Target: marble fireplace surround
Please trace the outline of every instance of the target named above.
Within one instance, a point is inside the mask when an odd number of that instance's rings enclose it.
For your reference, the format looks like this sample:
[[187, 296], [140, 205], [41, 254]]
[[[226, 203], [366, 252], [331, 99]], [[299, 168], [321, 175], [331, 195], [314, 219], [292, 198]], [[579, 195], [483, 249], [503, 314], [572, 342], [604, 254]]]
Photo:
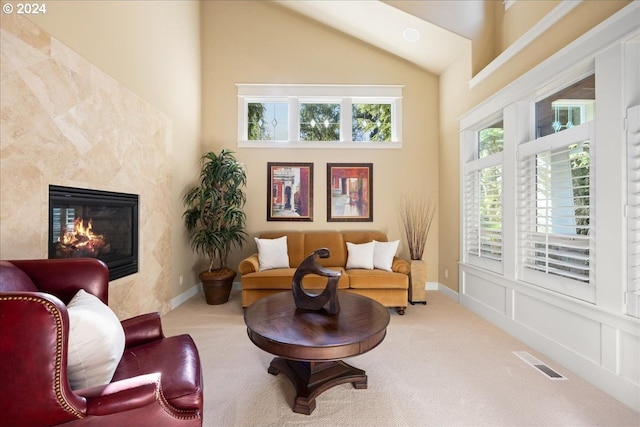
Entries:
[[0, 21], [1, 52], [0, 89], [0, 259], [46, 258], [48, 249], [48, 185], [56, 185], [139, 194], [139, 272], [111, 282], [109, 304], [121, 319], [149, 311], [169, 312], [170, 308], [171, 246], [171, 124], [168, 118], [147, 102], [29, 21], [16, 15], [4, 15]]

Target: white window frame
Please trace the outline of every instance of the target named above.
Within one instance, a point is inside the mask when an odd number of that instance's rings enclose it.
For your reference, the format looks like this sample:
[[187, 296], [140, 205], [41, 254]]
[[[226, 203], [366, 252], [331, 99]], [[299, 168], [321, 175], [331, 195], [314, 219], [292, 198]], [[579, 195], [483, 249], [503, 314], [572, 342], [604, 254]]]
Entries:
[[[238, 113], [237, 144], [239, 148], [296, 148], [395, 149], [402, 149], [402, 85], [307, 85], [285, 84], [281, 85], [273, 84], [236, 84], [238, 99]], [[299, 106], [301, 102], [341, 103], [341, 120], [340, 141], [324, 141], [316, 142], [299, 140]], [[249, 103], [270, 102], [281, 102], [286, 99], [288, 103], [288, 141], [249, 141], [247, 118]], [[353, 103], [391, 104], [392, 135], [390, 142], [374, 141], [352, 141], [352, 107]]]
[[[479, 144], [478, 135], [479, 131], [499, 121], [505, 121], [501, 116], [496, 116], [471, 130], [464, 132], [462, 136], [467, 160], [462, 166], [463, 172], [463, 186], [462, 190], [463, 198], [463, 247], [464, 258], [467, 263], [501, 274], [503, 273], [504, 259], [504, 244], [502, 247], [499, 260], [482, 255], [482, 242], [483, 231], [480, 225], [480, 216], [479, 184], [478, 173], [487, 168], [495, 166], [501, 166], [503, 178], [504, 176], [504, 151], [479, 158]], [[501, 226], [501, 242], [504, 243], [504, 188], [503, 186], [501, 204], [502, 216], [503, 220]], [[478, 251], [472, 251], [477, 246]], [[474, 239], [479, 241], [474, 243]]]
[[[533, 168], [525, 171], [520, 163], [518, 170], [519, 193], [518, 220], [518, 260], [518, 278], [523, 281], [589, 302], [595, 302], [594, 270], [595, 268], [594, 233], [590, 233], [589, 237], [580, 239], [586, 240], [589, 251], [589, 283], [569, 278], [560, 274], [548, 273], [531, 268], [525, 260], [527, 249], [526, 244], [538, 239], [542, 242], [557, 242], [559, 246], [569, 246], [575, 238], [550, 232], [532, 232], [529, 228], [536, 223], [536, 204], [537, 196], [532, 190], [535, 186], [536, 172]], [[536, 139], [519, 145], [517, 155], [519, 163], [526, 159], [536, 160], [537, 155], [559, 148], [563, 148], [575, 142], [590, 140], [590, 229], [596, 229], [593, 215], [595, 179], [595, 143], [594, 120], [584, 124]]]
[[627, 313], [632, 316], [640, 318], [640, 104], [627, 110], [627, 189], [625, 214], [627, 223], [627, 292], [626, 296], [627, 306]]
[[[476, 131], [493, 123], [502, 115], [504, 130], [504, 146], [501, 154], [502, 170], [502, 262], [498, 263], [487, 259], [479, 259], [468, 254], [467, 241], [468, 211], [462, 210], [461, 233], [461, 258], [464, 264], [485, 269], [507, 278], [588, 302], [594, 302], [596, 298], [595, 273], [595, 234], [591, 236], [589, 243], [590, 265], [590, 283], [579, 282], [549, 274], [532, 271], [524, 273], [519, 250], [521, 237], [520, 216], [522, 212], [519, 198], [518, 179], [520, 180], [519, 157], [541, 140], [532, 141], [535, 137], [535, 102], [595, 72], [594, 62], [578, 65], [563, 77], [553, 79], [527, 95], [503, 105], [502, 110], [490, 110], [486, 107], [484, 117], [475, 114], [475, 120], [467, 120], [461, 123], [461, 206], [466, 209], [465, 186], [468, 173], [474, 169], [478, 170], [498, 162], [497, 158], [490, 161], [491, 155], [477, 160], [477, 150]], [[589, 130], [591, 164], [590, 183], [591, 226], [595, 227], [595, 142], [596, 136], [594, 130], [596, 119], [585, 123]], [[574, 131], [584, 125], [579, 125], [559, 133]], [[549, 139], [558, 138], [557, 134], [543, 137]], [[530, 148], [522, 149], [531, 143]]]

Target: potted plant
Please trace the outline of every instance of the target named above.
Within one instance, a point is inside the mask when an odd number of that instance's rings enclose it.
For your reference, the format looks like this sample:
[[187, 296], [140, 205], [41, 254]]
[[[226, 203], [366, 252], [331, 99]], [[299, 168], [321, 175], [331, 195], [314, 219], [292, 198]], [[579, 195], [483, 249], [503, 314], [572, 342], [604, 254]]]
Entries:
[[400, 213], [406, 236], [411, 260], [411, 272], [410, 279], [409, 300], [411, 304], [420, 303], [426, 304], [426, 297], [425, 286], [427, 278], [427, 265], [422, 259], [431, 225], [436, 209], [436, 204], [432, 196], [428, 197], [423, 194], [416, 194], [412, 196], [406, 196], [401, 199], [400, 206]]
[[207, 304], [221, 304], [228, 301], [232, 285], [237, 272], [227, 266], [227, 262], [230, 251], [235, 247], [241, 248], [246, 238], [246, 216], [243, 210], [246, 200], [244, 189], [246, 185], [246, 173], [231, 151], [224, 149], [218, 154], [210, 151], [201, 157], [200, 184], [187, 190], [183, 198], [183, 202], [186, 208], [183, 217], [190, 236], [191, 246], [195, 252], [207, 256], [209, 260], [208, 269], [200, 274]]

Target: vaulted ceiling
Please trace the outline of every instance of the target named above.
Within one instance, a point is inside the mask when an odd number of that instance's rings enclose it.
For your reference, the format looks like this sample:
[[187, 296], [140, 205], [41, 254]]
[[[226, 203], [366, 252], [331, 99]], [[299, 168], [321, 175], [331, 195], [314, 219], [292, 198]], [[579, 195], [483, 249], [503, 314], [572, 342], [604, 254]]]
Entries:
[[414, 1], [344, 0], [320, 1], [308, 0], [304, 1], [274, 0], [275, 3], [402, 58], [437, 75], [443, 73], [451, 63], [470, 47], [471, 40], [481, 31], [485, 12], [483, 0], [448, 1], [444, 0]]

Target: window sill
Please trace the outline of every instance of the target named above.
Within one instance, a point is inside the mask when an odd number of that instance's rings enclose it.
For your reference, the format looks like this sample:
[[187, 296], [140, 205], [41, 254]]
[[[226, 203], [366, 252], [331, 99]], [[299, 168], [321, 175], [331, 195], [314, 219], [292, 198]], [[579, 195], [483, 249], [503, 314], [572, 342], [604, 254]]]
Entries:
[[349, 141], [327, 142], [294, 142], [288, 141], [284, 142], [262, 141], [238, 141], [237, 148], [245, 148], [292, 149], [402, 149], [403, 142], [355, 142]]

